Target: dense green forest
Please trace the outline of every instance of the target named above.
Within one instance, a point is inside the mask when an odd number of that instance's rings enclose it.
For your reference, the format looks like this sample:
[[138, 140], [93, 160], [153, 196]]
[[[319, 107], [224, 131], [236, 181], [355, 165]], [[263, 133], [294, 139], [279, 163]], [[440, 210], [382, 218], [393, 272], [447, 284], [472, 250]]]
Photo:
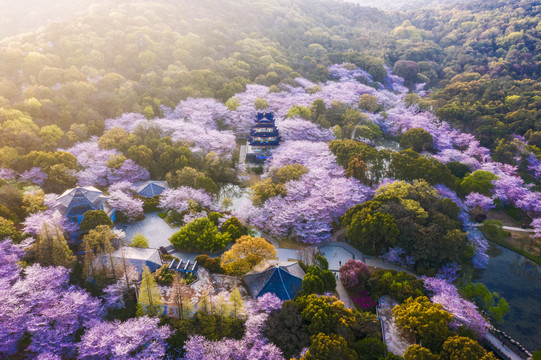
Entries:
[[[299, 74], [315, 81], [328, 80], [327, 64], [348, 61], [367, 69], [378, 82], [385, 77], [384, 63], [391, 67], [410, 84], [421, 81], [434, 90], [431, 97], [420, 100], [412, 97], [411, 101], [433, 110], [441, 117], [480, 134], [484, 146], [495, 147], [500, 139], [508, 140], [512, 133], [535, 137], [534, 144], [539, 142], [539, 106], [540, 44], [539, 5], [529, 1], [491, 2], [473, 2], [442, 10], [416, 10], [405, 13], [391, 13], [347, 3], [316, 1], [229, 2], [217, 8], [207, 1], [171, 4], [167, 2], [125, 2], [95, 4], [90, 15], [54, 24], [37, 33], [4, 39], [0, 44], [0, 104], [2, 108], [1, 165], [8, 166], [15, 149], [19, 153], [58, 146], [65, 147], [103, 132], [104, 119], [147, 109], [147, 117], [159, 113], [161, 104], [171, 107], [187, 97], [215, 97], [224, 101], [252, 82], [268, 85], [291, 84]], [[52, 145], [45, 138], [53, 129], [39, 130], [50, 125], [58, 125], [61, 136]]]

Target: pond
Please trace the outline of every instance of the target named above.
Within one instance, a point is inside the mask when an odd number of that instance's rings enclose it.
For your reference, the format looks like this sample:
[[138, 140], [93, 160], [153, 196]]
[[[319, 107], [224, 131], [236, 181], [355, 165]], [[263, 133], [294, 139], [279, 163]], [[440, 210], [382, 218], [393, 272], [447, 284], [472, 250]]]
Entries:
[[486, 270], [473, 280], [484, 283], [490, 291], [498, 293], [507, 300], [511, 308], [504, 321], [498, 328], [506, 333], [520, 343], [532, 353], [541, 347], [541, 267], [523, 256], [492, 243], [489, 255], [490, 259]]
[[232, 205], [228, 210], [236, 210], [242, 203], [245, 199], [249, 199], [250, 195], [247, 188], [243, 188], [237, 185], [231, 184], [226, 184], [221, 186], [218, 198], [220, 204], [224, 198], [230, 198], [232, 201]]

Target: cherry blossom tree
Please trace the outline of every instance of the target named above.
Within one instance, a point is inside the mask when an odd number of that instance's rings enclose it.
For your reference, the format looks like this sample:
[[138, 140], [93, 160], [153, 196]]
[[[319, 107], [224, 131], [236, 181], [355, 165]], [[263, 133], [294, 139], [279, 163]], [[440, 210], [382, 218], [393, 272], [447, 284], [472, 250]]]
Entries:
[[340, 278], [343, 284], [347, 288], [354, 288], [360, 285], [367, 280], [370, 275], [370, 271], [368, 266], [360, 260], [356, 260], [350, 259], [345, 264], [340, 267]]
[[535, 218], [530, 225], [530, 226], [534, 228], [534, 234], [533, 236], [537, 238], [541, 238], [541, 218]]
[[481, 194], [474, 192], [466, 196], [466, 198], [464, 204], [470, 209], [479, 208], [485, 211], [495, 207], [493, 200], [491, 198]]
[[335, 138], [331, 129], [324, 129], [310, 121], [295, 117], [293, 118], [288, 118], [277, 122], [277, 126], [283, 139], [288, 140], [326, 141], [332, 140]]
[[279, 348], [269, 342], [262, 334], [269, 311], [278, 310], [280, 301], [274, 294], [266, 294], [246, 307], [247, 317], [245, 325], [246, 329], [244, 337], [239, 340], [224, 339], [224, 340], [213, 342], [207, 340], [201, 336], [191, 336], [184, 346], [185, 354], [184, 360], [224, 360], [228, 359], [247, 360], [255, 359], [266, 360], [283, 360], [284, 358]]
[[298, 180], [286, 182], [287, 193], [284, 197], [280, 196], [271, 197], [260, 207], [254, 207], [248, 199], [235, 211], [237, 217], [244, 218], [253, 225], [265, 230], [274, 236], [294, 238], [307, 243], [314, 243], [330, 239], [332, 228], [332, 222], [342, 216], [348, 208], [366, 200], [372, 196], [372, 190], [353, 178], [346, 178], [343, 169], [336, 163], [336, 159], [325, 143], [302, 141], [287, 141], [276, 150], [267, 166], [269, 170], [275, 169], [284, 165], [297, 163], [306, 166], [310, 171]]
[[123, 214], [126, 218], [128, 222], [134, 221], [143, 217], [144, 217], [143, 206], [143, 201], [139, 199], [135, 199], [132, 195], [127, 193], [119, 190], [114, 191], [110, 192], [108, 201], [111, 206], [115, 208]]
[[46, 225], [50, 229], [56, 228], [62, 231], [72, 232], [78, 230], [78, 224], [73, 223], [69, 221], [66, 217], [61, 215], [58, 211], [54, 210], [47, 210], [30, 214], [22, 223], [23, 227], [23, 233], [36, 236], [38, 236]]
[[462, 298], [458, 293], [456, 287], [443, 279], [423, 277], [424, 287], [430, 292], [434, 294], [431, 298], [432, 302], [441, 304], [443, 308], [453, 314], [455, 322], [454, 325], [457, 326], [463, 324], [480, 336], [484, 336], [490, 327], [490, 325], [480, 314], [474, 304]]
[[132, 182], [132, 183], [149, 179], [150, 175], [147, 169], [144, 168], [137, 164], [131, 159], [126, 159], [118, 169], [114, 169], [110, 171], [107, 175], [107, 179], [110, 184], [113, 184], [117, 182]]
[[94, 185], [105, 186], [109, 183], [108, 178], [111, 173], [111, 169], [106, 166], [107, 161], [113, 156], [117, 156], [120, 154], [115, 150], [100, 149], [97, 142], [97, 138], [93, 136], [90, 141], [78, 143], [66, 150], [68, 152], [76, 156], [79, 164], [82, 169], [77, 173], [78, 181], [80, 186]]
[[42, 186], [47, 178], [47, 174], [46, 174], [38, 167], [34, 167], [26, 171], [22, 174], [20, 176], [21, 179], [27, 181], [31, 182], [37, 185]]
[[193, 201], [203, 208], [207, 208], [212, 210], [216, 210], [211, 196], [203, 190], [184, 186], [178, 188], [165, 190], [160, 196], [159, 207], [163, 209], [171, 209], [180, 213], [189, 210], [189, 201]]
[[122, 360], [135, 359], [156, 359], [163, 358], [167, 347], [166, 340], [172, 333], [168, 326], [158, 326], [159, 322], [159, 318], [144, 316], [136, 318], [129, 319], [124, 322], [117, 321], [113, 322], [101, 321], [92, 326], [83, 336], [80, 343], [77, 344], [78, 354], [78, 358], [87, 360], [100, 359]]
[[81, 328], [89, 326], [103, 315], [103, 308], [100, 300], [93, 298], [86, 292], [77, 287], [69, 285], [69, 277], [68, 270], [62, 267], [42, 267], [37, 264], [21, 269], [17, 262], [22, 254], [21, 249], [7, 241], [3, 241], [0, 245], [1, 272], [0, 285], [0, 352], [3, 356], [9, 356], [17, 351], [16, 345], [25, 333], [31, 334], [30, 342], [26, 350], [32, 353], [47, 353], [61, 355], [73, 356], [75, 351], [74, 339], [77, 332]]
[[538, 159], [534, 154], [530, 154], [530, 155], [527, 160], [528, 160], [528, 170], [530, 170], [534, 177], [539, 181], [541, 181], [541, 160]]
[[11, 169], [7, 168], [0, 168], [0, 178], [3, 179], [8, 180], [12, 180], [16, 178], [16, 172]]

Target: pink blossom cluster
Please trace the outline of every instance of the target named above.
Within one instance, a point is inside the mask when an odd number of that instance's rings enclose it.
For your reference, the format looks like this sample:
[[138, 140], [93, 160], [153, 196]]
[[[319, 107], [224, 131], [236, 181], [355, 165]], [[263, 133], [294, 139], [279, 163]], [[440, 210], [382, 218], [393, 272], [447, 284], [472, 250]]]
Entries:
[[361, 77], [369, 82], [373, 82], [373, 77], [367, 72], [359, 68], [352, 70], [346, 69], [343, 64], [334, 64], [330, 66], [329, 65], [328, 69], [330, 76], [341, 81], [358, 81], [356, 80]]
[[146, 119], [144, 115], [137, 113], [126, 113], [114, 119], [109, 119], [105, 120], [105, 129], [109, 130], [115, 127], [120, 127], [124, 129], [129, 132], [133, 132], [137, 126], [141, 124], [146, 124], [150, 121]]
[[530, 155], [527, 160], [528, 160], [528, 169], [538, 181], [541, 181], [541, 160], [538, 159], [534, 154], [530, 154]]
[[172, 112], [165, 114], [166, 119], [186, 119], [189, 123], [198, 125], [207, 129], [218, 129], [218, 123], [228, 117], [229, 110], [225, 105], [212, 98], [188, 98], [188, 99], [180, 102]]
[[143, 201], [139, 199], [134, 198], [131, 193], [125, 192], [119, 190], [115, 190], [110, 192], [108, 201], [110, 205], [118, 211], [123, 213], [126, 217], [129, 222], [134, 221], [143, 217], [144, 216], [143, 207]]
[[213, 202], [213, 198], [207, 193], [204, 190], [191, 188], [192, 187], [182, 186], [174, 189], [167, 189], [161, 194], [159, 204], [160, 208], [165, 209], [171, 209], [180, 213], [189, 210], [189, 202], [192, 201], [206, 209], [216, 210]]
[[490, 327], [490, 325], [481, 315], [478, 311], [476, 305], [467, 300], [463, 299], [459, 294], [455, 286], [443, 279], [435, 278], [423, 277], [424, 285], [427, 290], [433, 294], [431, 298], [432, 302], [441, 304], [445, 310], [454, 315], [454, 322], [455, 326], [463, 324], [480, 336], [484, 336]]
[[470, 209], [479, 208], [485, 211], [495, 207], [493, 200], [491, 198], [473, 191], [472, 193], [471, 193], [467, 195], [464, 203], [466, 207]]
[[82, 336], [81, 341], [77, 345], [79, 359], [109, 359], [113, 360], [144, 359], [155, 359], [164, 358], [167, 346], [165, 341], [172, 333], [171, 329], [167, 326], [159, 326], [160, 318], [144, 316], [141, 317], [129, 319], [122, 323], [118, 321], [112, 322], [102, 321], [97, 323], [93, 326]]
[[7, 168], [0, 168], [0, 179], [8, 180], [12, 180], [16, 178], [17, 175], [15, 171], [11, 169]]
[[534, 219], [530, 225], [530, 226], [534, 228], [534, 234], [533, 236], [537, 238], [541, 238], [541, 218], [538, 218]]
[[415, 260], [413, 256], [406, 255], [406, 251], [399, 247], [392, 247], [394, 248], [389, 248], [387, 252], [381, 256], [382, 260], [383, 260], [389, 263], [407, 267], [413, 266], [415, 264]]
[[360, 308], [364, 310], [373, 310], [377, 305], [377, 301], [376, 301], [369, 296], [367, 291], [363, 291], [358, 294], [353, 294], [351, 297], [352, 301]]
[[453, 283], [458, 277], [461, 270], [461, 266], [455, 262], [451, 262], [441, 267], [436, 275], [437, 278], [445, 280], [450, 283]]
[[248, 199], [236, 211], [236, 216], [243, 218], [253, 225], [267, 232], [273, 236], [294, 238], [307, 243], [315, 243], [330, 239], [332, 227], [332, 222], [342, 216], [349, 207], [363, 202], [370, 198], [373, 194], [372, 190], [353, 178], [345, 178], [343, 169], [339, 167], [334, 156], [330, 151], [325, 143], [302, 141], [288, 141], [281, 145], [273, 155], [268, 165], [269, 169], [278, 168], [284, 165], [298, 163], [307, 167], [309, 172], [296, 181], [290, 181], [286, 183], [287, 195], [283, 197], [279, 196], [270, 198], [260, 207], [254, 207]]
[[73, 232], [78, 230], [78, 224], [72, 223], [64, 216], [55, 210], [47, 210], [30, 214], [22, 223], [24, 233], [30, 235], [38, 236], [45, 227], [50, 231], [53, 229], [57, 229], [61, 231]]
[[31, 334], [30, 343], [27, 350], [38, 354], [42, 353], [63, 354], [73, 357], [75, 350], [74, 342], [76, 333], [80, 328], [92, 325], [95, 320], [103, 316], [101, 301], [93, 298], [86, 292], [76, 287], [69, 285], [69, 275], [68, 270], [62, 267], [42, 267], [37, 264], [21, 269], [17, 263], [21, 254], [19, 250], [7, 240], [0, 244], [0, 257], [3, 261], [0, 267], [0, 271], [3, 275], [0, 279], [0, 351], [1, 357], [7, 357], [17, 351], [17, 343], [26, 333]]
[[211, 152], [215, 152], [220, 156], [230, 158], [236, 147], [236, 139], [232, 131], [220, 131], [203, 127], [199, 124], [189, 123], [182, 119], [158, 119], [153, 121], [162, 129], [166, 135], [170, 135], [174, 141], [184, 141], [191, 145], [192, 151], [206, 153]]
[[19, 175], [14, 170], [7, 168], [0, 168], [0, 179], [9, 180], [14, 180], [18, 178], [23, 181], [31, 182], [39, 186], [42, 186], [47, 178], [47, 174], [42, 171], [40, 167], [34, 167], [25, 171]]
[[21, 179], [26, 181], [31, 182], [39, 186], [42, 186], [47, 178], [47, 174], [42, 171], [40, 167], [34, 167], [24, 172], [20, 176]]
[[[77, 350], [77, 358], [88, 359], [104, 358], [121, 360], [155, 358], [165, 356], [166, 340], [172, 332], [166, 327], [158, 327], [159, 318], [141, 318], [131, 319], [123, 323], [117, 322], [108, 323], [101, 321], [106, 312], [102, 301], [93, 297], [85, 291], [69, 283], [69, 271], [62, 267], [42, 267], [38, 263], [21, 269], [19, 261], [24, 252], [23, 248], [8, 241], [1, 241], [0, 246], [0, 358], [8, 358], [16, 352], [18, 343], [25, 335], [30, 335], [27, 350], [39, 359], [51, 359], [74, 358]], [[76, 344], [77, 335], [86, 330], [80, 343]]]
[[349, 259], [345, 264], [340, 267], [340, 278], [343, 285], [347, 288], [356, 288], [359, 284], [359, 280], [364, 278], [366, 281], [370, 275], [370, 271], [368, 266], [364, 262], [357, 260]]
[[287, 118], [278, 122], [280, 134], [284, 140], [301, 140], [317, 142], [319, 141], [326, 142], [334, 139], [335, 138], [331, 129], [324, 129], [310, 121], [296, 117], [294, 118]]
[[246, 328], [244, 337], [239, 340], [226, 339], [214, 342], [206, 340], [203, 336], [191, 336], [184, 346], [185, 353], [184, 360], [226, 360], [230, 359], [245, 360], [259, 359], [260, 360], [285, 360], [279, 348], [267, 340], [262, 334], [269, 312], [277, 309], [279, 301], [274, 294], [267, 296], [263, 296], [256, 300], [257, 304], [246, 306], [247, 317], [245, 325]]
[[79, 186], [84, 186], [93, 185], [104, 186], [108, 185], [108, 176], [110, 173], [110, 169], [105, 165], [111, 156], [118, 155], [120, 154], [115, 150], [100, 149], [97, 142], [97, 138], [93, 137], [90, 141], [78, 143], [66, 151], [74, 155], [77, 159], [79, 164], [82, 169], [77, 174]]
[[488, 263], [489, 258], [487, 252], [489, 248], [489, 244], [487, 239], [484, 236], [472, 223], [465, 204], [458, 196], [455, 192], [443, 185], [436, 185], [435, 187], [439, 192], [442, 197], [451, 199], [459, 206], [460, 212], [458, 217], [465, 231], [467, 231], [467, 237], [470, 244], [474, 247], [475, 251], [473, 259], [473, 264], [475, 268], [481, 269], [485, 268]]
[[78, 162], [82, 169], [77, 174], [79, 186], [86, 186], [90, 185], [105, 186], [122, 181], [126, 181], [135, 182], [149, 179], [149, 172], [144, 168], [138, 165], [133, 160], [128, 159], [123, 162], [120, 167], [113, 169], [107, 167], [106, 162], [113, 156], [117, 156], [120, 154], [115, 150], [100, 149], [95, 136], [90, 141], [78, 143], [66, 151], [77, 157]]

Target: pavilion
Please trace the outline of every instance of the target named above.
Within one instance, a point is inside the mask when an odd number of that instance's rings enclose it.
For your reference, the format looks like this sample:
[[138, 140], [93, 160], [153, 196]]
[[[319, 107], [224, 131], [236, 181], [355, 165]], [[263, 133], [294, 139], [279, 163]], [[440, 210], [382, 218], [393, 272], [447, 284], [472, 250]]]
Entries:
[[302, 289], [302, 280], [305, 274], [304, 272], [298, 263], [295, 262], [288, 265], [282, 265], [272, 266], [266, 270], [261, 272], [249, 274], [244, 276], [244, 280], [250, 292], [255, 299], [267, 293], [272, 293], [274, 294], [283, 301], [293, 299], [298, 291]]
[[279, 145], [282, 139], [279, 134], [279, 130], [275, 127], [275, 121], [272, 113], [258, 113], [255, 120], [255, 123], [252, 128], [248, 140], [246, 155], [246, 160], [257, 163], [265, 161]]
[[104, 196], [102, 192], [96, 188], [91, 186], [87, 186], [85, 187], [77, 187], [72, 189], [66, 190], [63, 194], [59, 196], [53, 209], [58, 211], [64, 216], [74, 223], [80, 223], [83, 219], [85, 212], [92, 210], [104, 210], [113, 222], [115, 220], [116, 210], [108, 202], [108, 197]]

